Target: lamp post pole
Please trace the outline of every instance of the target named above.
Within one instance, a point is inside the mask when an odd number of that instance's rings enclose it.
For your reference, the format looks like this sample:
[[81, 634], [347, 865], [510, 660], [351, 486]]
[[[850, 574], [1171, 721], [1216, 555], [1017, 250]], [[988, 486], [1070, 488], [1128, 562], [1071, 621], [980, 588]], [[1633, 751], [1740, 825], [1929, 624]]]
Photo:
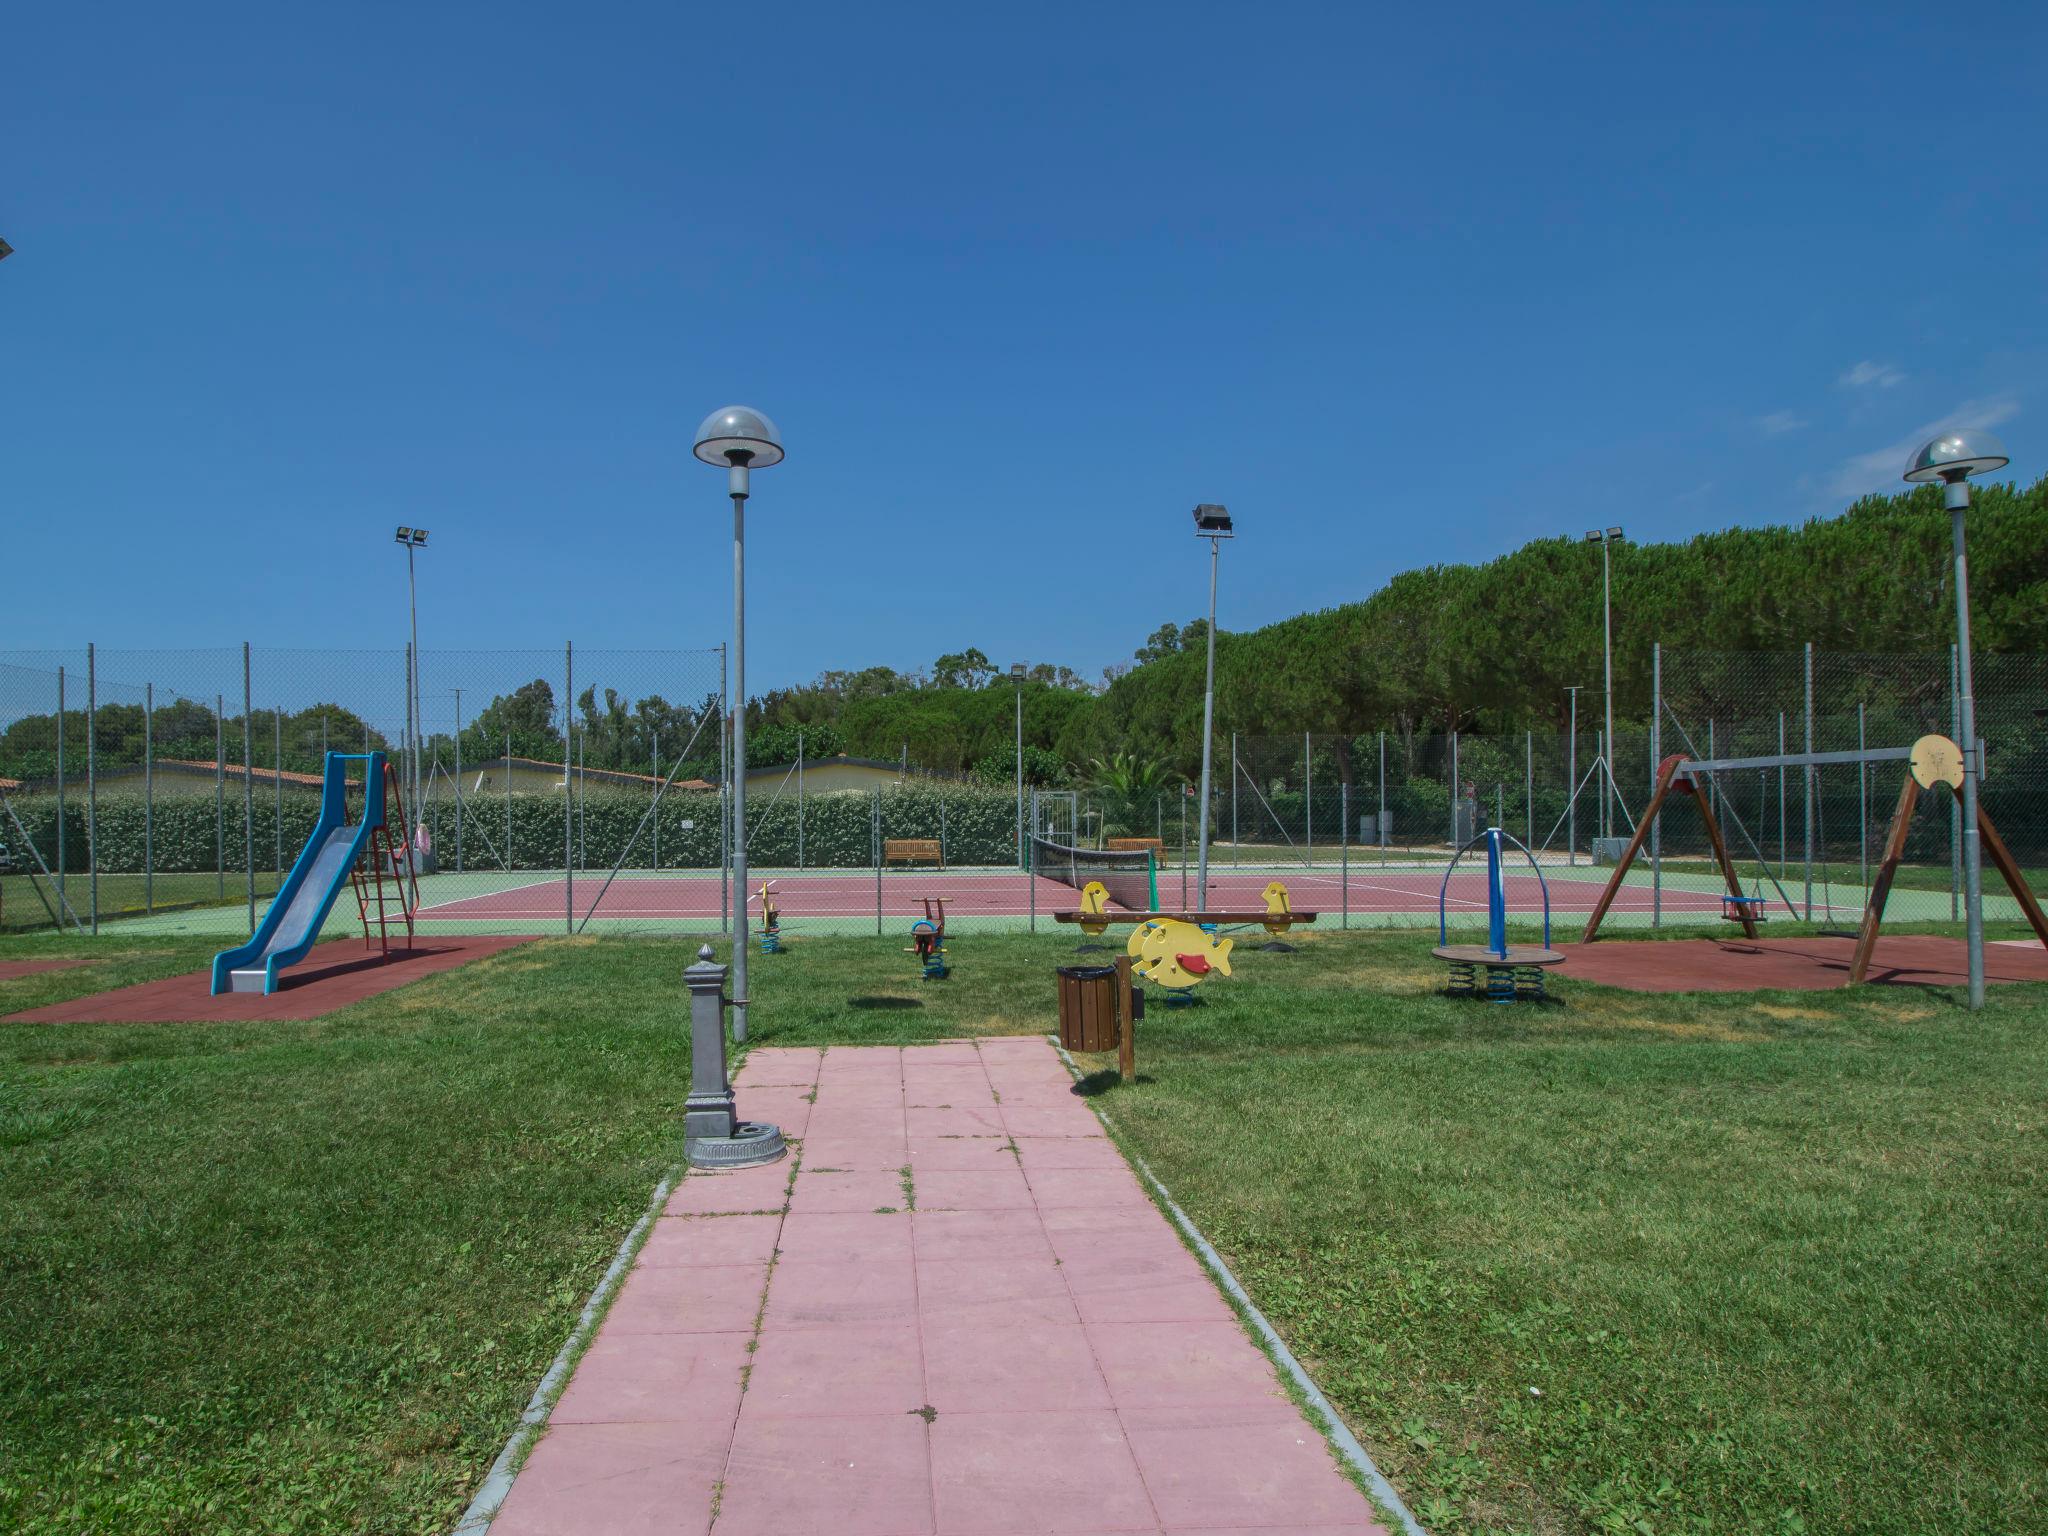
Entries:
[[1019, 869], [1027, 868], [1024, 853], [1023, 782], [1021, 690], [1025, 675], [1023, 662], [1011, 664], [1009, 674], [1015, 696], [1015, 805], [1016, 857]]
[[1982, 760], [1974, 713], [1965, 518], [1970, 502], [1969, 477], [2003, 468], [2009, 461], [2001, 442], [1987, 432], [1957, 429], [1930, 440], [1915, 453], [1903, 476], [1910, 483], [1942, 482], [1945, 508], [1950, 512], [1957, 630], [1958, 707], [1963, 771], [1963, 810], [1962, 845], [1968, 962], [1968, 998], [1971, 1011], [1981, 1010], [1985, 1002], [1979, 801]]
[[693, 453], [702, 461], [726, 467], [733, 510], [733, 684], [731, 712], [732, 760], [731, 774], [733, 947], [732, 956], [733, 1040], [746, 1041], [749, 1001], [748, 989], [747, 832], [745, 819], [746, 731], [744, 568], [745, 505], [750, 495], [750, 470], [779, 463], [784, 455], [774, 425], [764, 415], [744, 407], [728, 407], [713, 413], [699, 428]]
[[[408, 595], [410, 646], [406, 708], [409, 737], [404, 787], [415, 818], [420, 812], [421, 741], [423, 735], [422, 708], [423, 694], [419, 684], [420, 662], [417, 628], [416, 575], [415, 552], [428, 541], [428, 529], [401, 526], [396, 529], [396, 541], [406, 549], [408, 565]], [[414, 851], [409, 849], [407, 858], [414, 857]]]
[[1198, 809], [1198, 861], [1196, 903], [1199, 910], [1207, 908], [1214, 680], [1216, 641], [1216, 599], [1221, 540], [1233, 536], [1233, 523], [1225, 507], [1217, 504], [1202, 504], [1193, 509], [1198, 535], [1211, 543], [1211, 566], [1209, 576], [1209, 611], [1206, 638], [1206, 661], [1201, 766], [1200, 803]]
[[1598, 836], [1609, 837], [1613, 836], [1611, 799], [1614, 787], [1612, 763], [1615, 755], [1612, 686], [1611, 559], [1611, 547], [1624, 539], [1624, 529], [1617, 526], [1586, 532], [1585, 542], [1599, 544], [1602, 549], [1603, 576], [1603, 685], [1605, 730], [1599, 766], [1603, 771], [1598, 804]]

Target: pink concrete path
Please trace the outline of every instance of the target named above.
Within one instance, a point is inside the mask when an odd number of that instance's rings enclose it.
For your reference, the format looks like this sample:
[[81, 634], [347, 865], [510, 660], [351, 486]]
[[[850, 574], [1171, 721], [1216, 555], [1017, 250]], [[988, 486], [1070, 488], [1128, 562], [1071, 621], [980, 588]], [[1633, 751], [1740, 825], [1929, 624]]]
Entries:
[[490, 1529], [493, 1536], [705, 1536], [1006, 1536], [1106, 1532], [1358, 1536], [1383, 1530], [1202, 1269], [1144, 1193], [1046, 1041], [999, 1039], [903, 1049], [755, 1050], [738, 1080], [742, 1114], [782, 1124], [801, 1154], [770, 1168], [684, 1178], [673, 1194]]

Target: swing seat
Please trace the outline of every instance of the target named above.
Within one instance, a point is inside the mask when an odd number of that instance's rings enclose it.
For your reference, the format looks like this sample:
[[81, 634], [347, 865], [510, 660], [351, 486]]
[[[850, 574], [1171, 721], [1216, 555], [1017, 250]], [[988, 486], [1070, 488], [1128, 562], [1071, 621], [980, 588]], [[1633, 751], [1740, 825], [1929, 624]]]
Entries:
[[1724, 920], [1736, 922], [1748, 921], [1757, 922], [1767, 921], [1764, 898], [1760, 896], [1741, 896], [1724, 893], [1721, 898], [1721, 915]]

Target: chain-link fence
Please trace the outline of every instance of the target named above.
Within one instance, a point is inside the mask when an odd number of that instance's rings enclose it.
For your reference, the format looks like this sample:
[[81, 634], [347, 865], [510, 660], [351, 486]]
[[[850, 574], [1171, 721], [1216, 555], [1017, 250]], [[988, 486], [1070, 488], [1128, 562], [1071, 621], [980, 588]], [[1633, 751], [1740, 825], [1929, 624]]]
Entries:
[[[242, 647], [176, 652], [44, 652], [0, 654], [0, 927], [248, 932], [299, 856], [319, 816], [325, 754], [388, 754], [420, 879], [416, 926], [422, 932], [719, 932], [733, 922], [723, 650], [426, 652], [282, 650]], [[1528, 847], [1542, 874], [1518, 874], [1509, 902], [1517, 919], [1536, 920], [1546, 894], [1564, 932], [1589, 908], [1644, 809], [1659, 757], [1676, 751], [1711, 760], [1900, 749], [1928, 731], [1957, 734], [1953, 657], [1661, 652], [1651, 659], [1659, 721], [1620, 724], [1612, 753], [1591, 707], [1571, 733], [1380, 733], [1219, 738], [1209, 819], [1209, 908], [1254, 909], [1277, 878], [1296, 904], [1348, 925], [1484, 922], [1477, 870], [1445, 874], [1453, 853], [1489, 824]], [[890, 931], [944, 898], [949, 922], [1030, 927], [1076, 902], [1071, 887], [1030, 873], [1030, 838], [1081, 848], [1150, 847], [1162, 906], [1201, 906], [1200, 805], [1191, 785], [1153, 783], [1026, 791], [918, 771], [903, 753], [895, 761], [803, 758], [750, 765], [747, 814], [756, 924], [764, 893], [788, 931]], [[1769, 914], [1848, 926], [1864, 903], [1904, 772], [1896, 758], [1725, 769], [1708, 788], [1747, 892], [1765, 897]], [[2039, 867], [2048, 837], [2048, 657], [1993, 656], [1975, 667], [1985, 806], [2023, 866]], [[1664, 811], [1609, 921], [1620, 924], [1717, 922], [1721, 890], [1698, 817], [1676, 804]], [[1959, 912], [1959, 823], [1946, 796], [1923, 796], [1889, 912], [1896, 920], [1949, 919]], [[328, 937], [354, 932], [360, 915], [345, 892], [329, 918]], [[1994, 880], [1986, 912], [2018, 914]]]

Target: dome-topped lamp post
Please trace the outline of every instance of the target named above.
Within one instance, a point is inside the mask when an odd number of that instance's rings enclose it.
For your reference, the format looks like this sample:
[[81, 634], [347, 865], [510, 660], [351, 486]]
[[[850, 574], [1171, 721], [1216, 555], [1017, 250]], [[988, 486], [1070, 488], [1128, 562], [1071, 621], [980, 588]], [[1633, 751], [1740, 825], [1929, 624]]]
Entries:
[[1946, 432], [1923, 445], [1913, 456], [1903, 475], [1907, 483], [1944, 483], [1944, 505], [1951, 513], [1959, 684], [1959, 719], [1963, 765], [1963, 852], [1968, 963], [1969, 1007], [1974, 1011], [1983, 1007], [1985, 994], [1980, 836], [1978, 814], [1981, 753], [1974, 712], [1965, 527], [1965, 515], [1970, 503], [1969, 478], [2005, 467], [2010, 462], [2002, 443], [1988, 431], [1959, 429]]

